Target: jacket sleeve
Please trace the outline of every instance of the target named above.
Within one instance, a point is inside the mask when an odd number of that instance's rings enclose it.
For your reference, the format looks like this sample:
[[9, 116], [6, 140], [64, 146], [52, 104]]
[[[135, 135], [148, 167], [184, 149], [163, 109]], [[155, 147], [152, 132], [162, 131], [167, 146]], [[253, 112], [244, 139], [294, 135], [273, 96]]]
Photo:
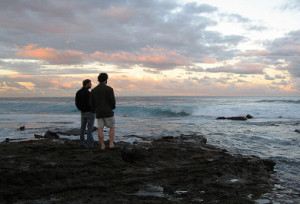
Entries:
[[108, 99], [109, 97], [109, 102], [112, 109], [115, 109], [116, 107], [116, 103], [114, 94], [114, 90], [111, 88], [109, 92]]
[[95, 110], [95, 98], [94, 93], [95, 92], [91, 91], [89, 101], [90, 108], [92, 111], [93, 113]]
[[75, 104], [78, 110], [81, 110], [80, 101], [79, 94], [77, 91], [75, 98]]

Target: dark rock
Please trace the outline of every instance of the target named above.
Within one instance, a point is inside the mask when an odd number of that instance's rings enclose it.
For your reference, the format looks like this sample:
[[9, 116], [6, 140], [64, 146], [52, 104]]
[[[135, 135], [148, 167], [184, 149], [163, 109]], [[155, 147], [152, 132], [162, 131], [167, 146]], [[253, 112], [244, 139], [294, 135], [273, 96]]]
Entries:
[[[72, 129], [64, 130], [60, 130], [56, 131], [58, 135], [59, 134], [67, 136], [79, 136], [80, 134], [80, 128], [74, 128]], [[98, 129], [99, 128], [95, 127], [94, 126], [93, 131], [97, 131]], [[87, 132], [84, 133], [87, 134]]]
[[[37, 140], [19, 143], [0, 143], [0, 166], [5, 168], [0, 173], [0, 203], [38, 203], [51, 200], [56, 203], [198, 203], [217, 203], [253, 203], [263, 195], [271, 191], [274, 187], [270, 176], [274, 168], [275, 163], [270, 160], [264, 160], [254, 156], [232, 155], [221, 149], [205, 143], [206, 139], [201, 135], [183, 135], [166, 138], [157, 138], [150, 142], [144, 142], [133, 144], [117, 141], [116, 146], [113, 150], [100, 151], [100, 146], [96, 141], [94, 149], [79, 148], [78, 141], [67, 140], [62, 143], [57, 140]], [[105, 141], [107, 146], [109, 141]]]
[[173, 139], [173, 136], [163, 136], [162, 139], [164, 140], [168, 140]]
[[229, 117], [226, 119], [233, 120], [239, 120], [244, 121], [248, 119], [245, 117]]
[[254, 117], [248, 114], [246, 117], [248, 119], [252, 119]]
[[46, 132], [44, 136], [45, 139], [57, 139], [60, 137], [56, 134], [58, 133], [52, 132], [49, 130], [47, 131]]
[[72, 129], [64, 130], [60, 130], [56, 131], [58, 135], [59, 134], [64, 135], [66, 136], [70, 136], [72, 135], [76, 136], [80, 135], [80, 129], [78, 128], [74, 128]]
[[244, 121], [248, 119], [246, 117], [242, 117], [238, 116], [239, 117], [219, 117], [216, 119], [221, 120], [227, 120], [225, 119], [230, 120], [240, 120]]
[[300, 130], [298, 129], [296, 129], [295, 132], [300, 133]]
[[267, 171], [274, 171], [274, 166], [277, 164], [273, 161], [268, 159], [263, 159], [265, 160], [262, 160], [265, 165]]
[[24, 131], [25, 130], [25, 126], [21, 126], [19, 129], [21, 130], [19, 131]]
[[131, 163], [135, 163], [140, 160], [141, 160], [147, 156], [148, 155], [147, 151], [144, 150], [146, 149], [142, 149], [134, 148], [132, 149], [122, 149], [121, 153], [122, 159], [126, 162]]
[[44, 136], [36, 134], [34, 134], [34, 137], [38, 139], [44, 138]]

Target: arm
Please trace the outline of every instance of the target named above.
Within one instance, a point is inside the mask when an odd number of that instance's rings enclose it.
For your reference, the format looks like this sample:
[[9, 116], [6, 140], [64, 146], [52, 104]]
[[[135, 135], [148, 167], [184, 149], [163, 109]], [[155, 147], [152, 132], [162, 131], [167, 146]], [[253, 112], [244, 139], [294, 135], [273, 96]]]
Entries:
[[80, 99], [79, 94], [77, 91], [75, 98], [75, 104], [78, 110], [82, 109], [79, 107], [81, 107], [80, 104]]
[[92, 111], [95, 111], [95, 100], [94, 93], [92, 90], [90, 94], [89, 104]]
[[114, 93], [114, 91], [111, 87], [111, 89], [108, 96], [109, 102], [112, 109], [115, 109], [116, 107], [116, 103]]

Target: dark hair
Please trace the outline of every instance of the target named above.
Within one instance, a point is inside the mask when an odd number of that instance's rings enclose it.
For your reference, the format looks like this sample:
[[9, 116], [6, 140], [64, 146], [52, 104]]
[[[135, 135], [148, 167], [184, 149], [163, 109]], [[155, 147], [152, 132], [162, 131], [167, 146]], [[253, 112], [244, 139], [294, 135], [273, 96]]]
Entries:
[[101, 83], [106, 81], [108, 78], [108, 77], [107, 73], [100, 73], [98, 77], [98, 81]]
[[89, 83], [92, 81], [89, 79], [85, 79], [82, 83], [83, 87], [84, 87]]

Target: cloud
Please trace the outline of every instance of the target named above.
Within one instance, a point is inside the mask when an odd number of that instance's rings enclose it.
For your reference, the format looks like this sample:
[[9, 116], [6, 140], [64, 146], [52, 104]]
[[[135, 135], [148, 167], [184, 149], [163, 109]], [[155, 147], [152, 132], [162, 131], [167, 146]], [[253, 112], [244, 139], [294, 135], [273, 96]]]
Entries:
[[275, 61], [279, 59], [284, 60], [285, 63], [280, 65], [281, 66], [277, 66], [277, 69], [282, 70], [286, 70], [294, 77], [299, 78], [300, 76], [300, 58], [299, 60], [300, 52], [300, 30], [299, 30], [288, 33], [285, 37], [279, 38], [273, 41], [268, 45], [267, 49], [269, 53], [267, 56], [270, 60]]
[[[266, 43], [266, 48], [263, 50], [249, 50], [243, 53], [239, 55], [247, 58], [248, 55], [248, 59], [254, 61], [261, 64], [261, 66], [275, 67], [276, 71], [277, 70], [285, 71], [284, 70], [288, 71], [291, 76], [295, 78], [300, 78], [300, 57], [299, 59], [300, 53], [300, 30], [296, 30], [288, 33], [282, 37]], [[278, 75], [274, 77], [277, 79], [283, 79], [287, 77], [282, 75]], [[266, 75], [265, 79], [270, 80], [274, 79]]]
[[237, 14], [226, 14], [228, 13], [224, 14], [224, 13], [220, 15], [221, 17], [230, 22], [246, 23], [250, 22], [250, 19], [242, 16], [243, 15]]
[[113, 64], [128, 65], [139, 65], [144, 67], [155, 68], [166, 69], [170, 69], [174, 68], [178, 66], [186, 65], [190, 64], [191, 59], [181, 54], [176, 50], [169, 50], [162, 48], [154, 48], [147, 46], [149, 47], [144, 48], [139, 52], [132, 53], [124, 52], [110, 53], [112, 54], [106, 53], [96, 52], [91, 55], [91, 57], [99, 61]]
[[[111, 2], [103, 1], [76, 1], [68, 2], [52, 0], [43, 2], [16, 1], [1, 2], [0, 23], [2, 30], [0, 37], [4, 37], [8, 48], [12, 44], [19, 45], [19, 56], [39, 58], [53, 64], [72, 64], [81, 63], [85, 56], [96, 52], [105, 53], [129, 53], [133, 55], [148, 46], [163, 48], [167, 50], [180, 50], [180, 54], [194, 58], [208, 57], [213, 58], [230, 58], [232, 53], [228, 46], [235, 46], [246, 38], [238, 35], [229, 35], [225, 36], [218, 32], [207, 31], [208, 27], [217, 25], [217, 21], [204, 15], [217, 12], [218, 8], [205, 4], [190, 3], [180, 4], [173, 1], [115, 1]], [[162, 69], [166, 68], [165, 61], [162, 61]]]
[[2, 77], [1, 76], [1, 81], [5, 82], [7, 84], [16, 84], [20, 85], [16, 87], [18, 87], [22, 86], [28, 89], [30, 87], [31, 89], [35, 87], [35, 88], [40, 89], [48, 89], [59, 88], [57, 89], [63, 88], [61, 89], [68, 88], [72, 88], [72, 85], [76, 84], [78, 82], [74, 82], [75, 78], [69, 77], [48, 76], [40, 76], [38, 77], [30, 75], [25, 75], [13, 74], [15, 75], [10, 75]]
[[291, 84], [287, 82], [288, 81], [282, 80], [279, 82], [274, 82], [271, 84], [277, 85], [281, 85], [285, 86]]
[[30, 82], [17, 82], [18, 84], [24, 87], [29, 90], [33, 90], [35, 86], [36, 85]]
[[40, 73], [40, 69], [42, 65], [38, 62], [36, 61], [32, 61], [20, 60], [22, 61], [16, 60], [12, 60], [6, 61], [0, 60], [0, 69], [4, 70], [8, 70], [14, 72], [16, 72], [24, 74], [38, 74]]
[[270, 54], [268, 51], [264, 50], [250, 50], [246, 52], [245, 55], [254, 56], [265, 56]]
[[258, 64], [256, 64], [242, 63], [241, 62], [231, 65], [217, 67], [211, 68], [207, 68], [205, 69], [201, 67], [186, 67], [186, 70], [189, 71], [198, 72], [217, 73], [224, 73], [241, 74], [248, 75], [259, 74], [263, 74], [263, 70], [265, 69]]
[[286, 10], [300, 10], [300, 2], [297, 0], [288, 0], [288, 1], [287, 3], [282, 5], [281, 8], [281, 9]]
[[29, 44], [29, 45], [22, 47], [18, 48], [20, 49], [16, 54], [16, 56], [21, 57], [29, 58], [33, 58], [47, 61], [54, 64], [78, 64], [82, 62], [83, 60], [87, 59], [84, 53], [74, 50], [66, 50], [62, 51], [60, 50], [56, 50], [52, 48], [47, 47], [45, 48], [39, 48], [38, 45], [34, 44]]
[[265, 77], [266, 80], [274, 80], [275, 78], [274, 77], [270, 77], [270, 76], [266, 74]]
[[248, 26], [247, 27], [248, 30], [261, 31], [267, 30], [267, 27], [263, 25], [258, 25], [254, 24], [253, 26], [253, 24]]
[[[145, 95], [192, 95], [212, 95], [237, 96], [256, 95], [267, 96], [282, 95], [286, 95], [296, 93], [292, 90], [285, 90], [286, 87], [282, 85], [283, 83], [267, 86], [263, 84], [254, 83], [245, 81], [229, 82], [229, 78], [224, 78], [202, 77], [193, 77], [189, 79], [176, 80], [167, 78], [161, 79], [142, 78], [126, 77], [112, 77], [110, 81], [115, 90], [117, 95], [123, 94], [128, 95], [142, 96]], [[116, 90], [115, 87], [119, 87]]]
[[193, 2], [189, 3], [188, 3], [184, 5], [183, 10], [185, 13], [194, 14], [206, 13], [210, 13], [214, 12], [218, 10], [217, 7], [212, 6], [207, 4], [203, 4], [199, 5], [197, 3]]
[[243, 74], [263, 74], [263, 68], [259, 65], [254, 65], [248, 64], [238, 63], [233, 66], [226, 66], [214, 68], [208, 69], [206, 69], [207, 72], [216, 73], [222, 72], [226, 73]]
[[286, 77], [281, 75], [275, 75], [275, 78], [278, 79], [286, 79]]
[[[254, 42], [249, 36], [269, 28], [268, 24], [264, 24], [248, 17], [245, 13], [224, 13], [222, 7], [216, 7], [211, 3], [188, 3], [170, 0], [160, 1], [135, 0], [129, 1], [120, 0], [110, 1], [100, 0], [70, 1], [52, 0], [36, 1], [24, 0], [20, 1], [12, 0], [8, 1], [0, 1], [0, 40], [0, 70], [4, 70], [8, 73], [19, 73], [19, 75], [1, 75], [2, 90], [16, 88], [23, 93], [33, 92], [59, 94], [63, 95], [63, 91], [72, 96], [76, 84], [81, 81], [83, 76], [94, 76], [103, 70], [111, 72], [115, 78], [119, 79], [126, 84], [126, 80], [121, 80], [124, 75], [134, 76], [132, 70], [136, 70], [143, 79], [129, 78], [127, 80], [133, 80], [128, 87], [132, 94], [137, 90], [142, 94], [146, 94], [140, 87], [151, 87], [151, 94], [160, 94], [158, 86], [164, 87], [163, 94], [176, 94], [176, 90], [180, 93], [201, 94], [208, 90], [217, 95], [225, 91], [241, 93], [241, 87], [231, 83], [238, 82], [239, 86], [265, 87], [275, 89], [282, 85], [274, 84], [269, 87], [269, 79], [292, 81], [288, 86], [299, 87], [300, 70], [299, 65], [299, 41], [300, 31], [289, 32], [286, 36], [266, 42]], [[263, 49], [241, 52], [240, 47], [253, 44], [265, 47]], [[253, 76], [260, 74], [264, 84], [254, 85], [249, 82]], [[188, 87], [178, 87], [178, 79], [181, 85], [193, 86], [193, 90], [188, 92]], [[288, 9], [296, 9], [299, 4], [295, 1], [291, 1], [293, 6]], [[129, 93], [119, 84], [115, 87], [125, 93]], [[159, 79], [155, 85], [150, 84], [159, 75]], [[237, 81], [238, 75], [243, 75], [243, 80]], [[193, 77], [193, 82], [188, 82], [189, 77]], [[168, 74], [172, 75], [172, 79], [168, 78]], [[223, 76], [230, 75], [231, 79]], [[228, 86], [234, 89], [227, 90]], [[276, 69], [274, 74], [271, 69]], [[202, 86], [207, 88], [196, 88]]]

